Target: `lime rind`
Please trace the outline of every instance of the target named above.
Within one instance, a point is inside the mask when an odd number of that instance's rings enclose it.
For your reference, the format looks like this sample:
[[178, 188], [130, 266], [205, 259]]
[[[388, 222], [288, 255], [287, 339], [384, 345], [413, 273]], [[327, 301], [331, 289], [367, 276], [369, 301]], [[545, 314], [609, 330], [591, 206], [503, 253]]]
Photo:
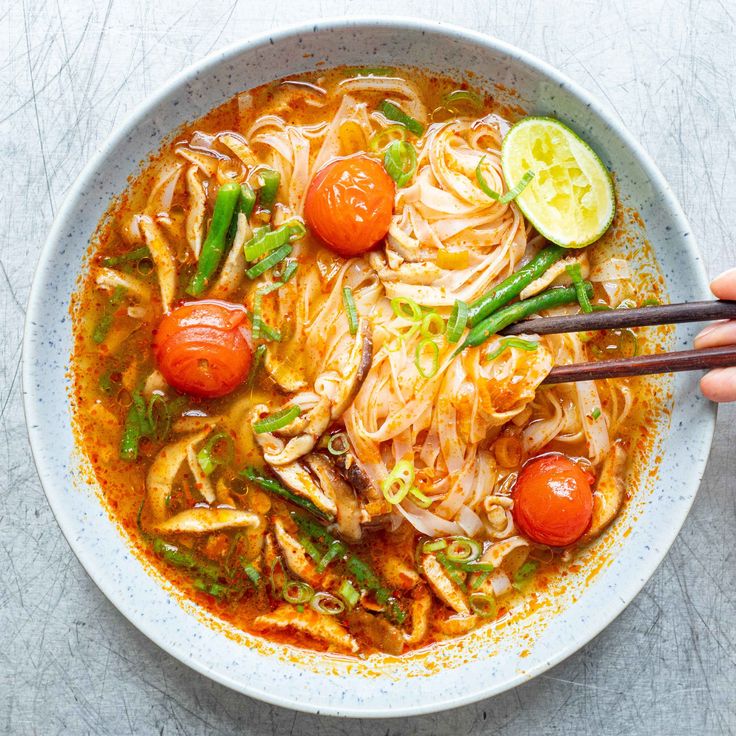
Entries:
[[511, 188], [530, 169], [536, 175], [515, 200], [522, 212], [542, 236], [551, 242], [566, 248], [584, 247], [596, 241], [608, 230], [615, 214], [616, 200], [611, 175], [593, 149], [567, 126], [555, 119], [547, 117], [527, 117], [518, 122], [507, 132], [502, 145], [502, 166], [507, 185]]

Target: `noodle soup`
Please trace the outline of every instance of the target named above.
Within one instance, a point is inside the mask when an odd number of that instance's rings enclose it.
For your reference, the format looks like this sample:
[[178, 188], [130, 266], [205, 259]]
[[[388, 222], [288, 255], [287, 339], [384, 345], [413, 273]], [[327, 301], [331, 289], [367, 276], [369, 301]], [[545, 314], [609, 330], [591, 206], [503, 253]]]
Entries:
[[552, 385], [542, 383], [554, 365], [632, 355], [640, 346], [631, 331], [502, 337], [499, 325], [517, 315], [556, 314], [633, 305], [630, 268], [624, 255], [547, 241], [522, 213], [522, 193], [546, 181], [541, 170], [507, 182], [501, 144], [522, 112], [503, 108], [465, 84], [402, 69], [337, 69], [283, 80], [239, 95], [183, 130], [157, 154], [108, 212], [75, 305], [74, 375], [80, 440], [113, 513], [142, 552], [181, 592], [249, 633], [340, 654], [404, 653], [494, 621], [557, 574], [586, 546], [597, 541], [625, 504], [630, 445], [641, 429], [645, 387], [635, 379]]

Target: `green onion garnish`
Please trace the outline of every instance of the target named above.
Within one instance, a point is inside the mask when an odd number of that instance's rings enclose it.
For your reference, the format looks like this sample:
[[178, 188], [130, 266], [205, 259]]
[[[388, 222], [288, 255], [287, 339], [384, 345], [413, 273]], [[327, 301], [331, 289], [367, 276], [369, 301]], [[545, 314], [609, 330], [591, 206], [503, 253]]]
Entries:
[[449, 560], [443, 551], [436, 552], [436, 560], [444, 567], [447, 574], [455, 584], [464, 589], [465, 587], [465, 579], [458, 567], [458, 563], [454, 563]]
[[469, 309], [467, 303], [460, 300], [456, 300], [449, 318], [447, 325], [447, 340], [451, 343], [456, 343], [461, 337], [467, 323]]
[[591, 414], [591, 416], [593, 420], [597, 420], [601, 415], [601, 409], [597, 407], [596, 407]]
[[358, 318], [357, 311], [352, 291], [349, 286], [345, 286], [342, 291], [343, 301], [347, 314], [350, 335], [356, 335], [358, 330]]
[[309, 512], [315, 516], [326, 521], [330, 522], [334, 520], [332, 516], [319, 508], [310, 500], [295, 494], [286, 488], [274, 479], [260, 474], [254, 467], [248, 467], [239, 473], [239, 475], [256, 484], [263, 489], [296, 505]]
[[393, 297], [390, 302], [394, 315], [412, 322], [419, 322], [422, 318], [422, 311], [418, 304], [412, 300], [406, 297]]
[[469, 603], [472, 610], [478, 615], [485, 618], [495, 618], [497, 611], [495, 597], [489, 594], [478, 592], [472, 592], [469, 597]]
[[482, 108], [483, 102], [481, 97], [477, 94], [469, 90], [460, 89], [452, 92], [444, 96], [443, 102], [446, 106], [455, 103], [466, 103], [476, 108]]
[[405, 141], [393, 141], [385, 150], [383, 161], [384, 167], [399, 188], [404, 186], [412, 179], [417, 167], [417, 161], [416, 152], [413, 146], [409, 143]]
[[116, 286], [113, 291], [109, 299], [99, 320], [96, 325], [92, 334], [92, 339], [96, 344], [100, 344], [104, 341], [108, 334], [113, 322], [115, 313], [122, 302], [124, 301], [127, 290], [122, 286]]
[[345, 605], [342, 600], [326, 592], [320, 592], [315, 594], [309, 602], [311, 607], [316, 611], [323, 614], [333, 615], [337, 615], [341, 613], [345, 610]]
[[399, 504], [406, 496], [413, 485], [415, 476], [413, 464], [407, 460], [401, 460], [396, 464], [387, 477], [381, 484], [382, 491], [386, 501], [393, 505]]
[[305, 582], [291, 580], [285, 582], [282, 589], [282, 595], [285, 601], [295, 605], [309, 602], [315, 594], [312, 586]]
[[585, 283], [582, 277], [581, 269], [579, 263], [575, 263], [565, 267], [572, 280], [580, 307], [583, 313], [591, 313], [593, 309], [585, 287]]
[[439, 539], [433, 540], [425, 542], [422, 547], [422, 551], [427, 554], [439, 551], [447, 547], [447, 540], [441, 538]]
[[102, 265], [106, 267], [113, 267], [125, 263], [139, 261], [142, 259], [150, 259], [150, 252], [147, 246], [142, 246], [126, 253], [116, 256], [106, 257], [102, 259]]
[[319, 563], [323, 556], [323, 554], [306, 534], [300, 534], [298, 541], [315, 563]]
[[346, 579], [342, 581], [342, 582], [338, 590], [338, 595], [342, 598], [349, 609], [353, 609], [358, 602], [360, 597], [359, 593], [355, 588], [350, 580]]
[[330, 436], [327, 443], [327, 448], [330, 453], [335, 456], [346, 454], [349, 449], [349, 444], [347, 434], [344, 432], [339, 432]]
[[266, 227], [256, 229], [251, 239], [244, 247], [245, 258], [248, 262], [252, 262], [292, 241], [303, 237], [306, 233], [306, 227], [298, 220], [291, 220], [272, 231]]
[[261, 184], [260, 193], [260, 205], [266, 208], [270, 208], [273, 204], [275, 200], [280, 182], [280, 175], [278, 171], [266, 169], [259, 172]]
[[[415, 363], [418, 373], [425, 379], [429, 379], [435, 376], [439, 369], [439, 347], [433, 339], [429, 338], [423, 338], [417, 345], [415, 352]], [[430, 363], [429, 370], [425, 370], [422, 358], [426, 347], [430, 347]]]
[[252, 280], [258, 277], [290, 255], [293, 248], [289, 245], [283, 245], [255, 264], [255, 265], [245, 271], [247, 277]]
[[495, 350], [488, 353], [484, 356], [484, 360], [489, 361], [495, 360], [509, 348], [517, 348], [526, 351], [534, 351], [538, 349], [539, 342], [526, 340], [522, 338], [509, 337], [502, 339], [499, 347]]
[[320, 573], [324, 571], [331, 562], [337, 558], [342, 557], [347, 553], [347, 548], [340, 540], [336, 540], [331, 542], [327, 550], [320, 560], [317, 566], [317, 571]]
[[402, 125], [418, 137], [424, 134], [424, 127], [420, 122], [406, 114], [398, 106], [387, 100], [383, 100], [379, 105], [379, 109], [385, 117]]
[[263, 321], [262, 312], [262, 296], [272, 290], [269, 286], [262, 285], [258, 287], [255, 294], [253, 312], [251, 316], [252, 326], [252, 338], [258, 340], [262, 335], [264, 339], [271, 341], [281, 341], [281, 335], [278, 331], [270, 327]]
[[289, 260], [284, 267], [279, 277], [280, 281], [284, 284], [288, 282], [293, 276], [297, 270], [299, 264], [294, 260]]
[[413, 503], [423, 509], [429, 508], [434, 500], [422, 493], [415, 485], [409, 489], [409, 494], [412, 498]]
[[421, 334], [426, 338], [432, 339], [441, 336], [445, 333], [447, 326], [445, 320], [436, 312], [430, 312], [423, 317], [421, 325]]
[[479, 573], [471, 583], [471, 590], [476, 590], [482, 586], [488, 578], [490, 574], [490, 571], [484, 571]]
[[243, 570], [252, 583], [255, 587], [259, 587], [261, 579], [261, 576], [259, 572], [250, 562], [241, 562]]
[[447, 559], [451, 562], [471, 562], [475, 560], [480, 556], [482, 549], [480, 543], [468, 537], [459, 536], [449, 537], [446, 553]]
[[[233, 440], [231, 436], [224, 432], [218, 432], [210, 438], [197, 454], [197, 460], [204, 474], [208, 476], [220, 465], [225, 464], [229, 464], [233, 461], [235, 448]], [[219, 456], [216, 452], [216, 445], [221, 442], [225, 442], [225, 452], [224, 456]]]
[[301, 408], [297, 405], [292, 405], [267, 416], [253, 423], [253, 431], [258, 434], [274, 432], [287, 426], [293, 421], [301, 415]]
[[522, 178], [514, 187], [509, 189], [505, 194], [501, 194], [495, 191], [489, 186], [484, 177], [482, 171], [482, 166], [485, 156], [483, 156], [477, 166], [475, 172], [477, 183], [483, 192], [492, 199], [503, 204], [507, 204], [516, 198], [526, 187], [534, 177], [534, 172], [529, 170], [524, 174]]
[[518, 569], [513, 578], [513, 587], [519, 590], [527, 583], [536, 572], [539, 566], [538, 562], [532, 560], [526, 562]]
[[383, 151], [390, 143], [397, 140], [402, 141], [406, 139], [406, 128], [402, 125], [391, 125], [375, 133], [370, 140], [369, 145], [372, 151], [379, 152]]

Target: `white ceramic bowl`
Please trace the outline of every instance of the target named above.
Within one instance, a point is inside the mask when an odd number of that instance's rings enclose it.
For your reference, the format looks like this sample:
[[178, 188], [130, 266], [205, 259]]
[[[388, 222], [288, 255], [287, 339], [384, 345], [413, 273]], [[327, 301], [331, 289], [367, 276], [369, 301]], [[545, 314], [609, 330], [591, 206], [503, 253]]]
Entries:
[[[552, 115], [567, 121], [596, 149], [615, 173], [621, 203], [639, 210], [657, 254], [672, 302], [703, 298], [707, 294], [704, 273], [689, 227], [665, 180], [631, 136], [584, 91], [550, 67], [525, 52], [491, 38], [464, 29], [415, 20], [394, 18], [321, 21], [243, 41], [188, 68], [146, 101], [117, 129], [82, 172], [58, 215], [44, 247], [32, 289], [25, 332], [23, 378], [26, 414], [35, 460], [50, 504], [68, 542], [92, 578], [118, 609], [154, 642], [189, 666], [234, 689], [272, 703], [305, 711], [352, 716], [400, 716], [446, 709], [493, 695], [537, 675], [575, 651], [603, 629], [634, 597], [663, 558], [683, 522], [697, 490], [706, 461], [714, 424], [714, 410], [696, 394], [696, 376], [683, 374], [670, 383], [674, 393], [672, 421], [659, 420], [661, 463], [656, 479], [638, 489], [633, 502], [606, 540], [601, 569], [588, 584], [572, 579], [531, 616], [482, 630], [425, 653], [401, 659], [378, 656], [356, 663], [293, 650], [238, 634], [210, 620], [192, 604], [182, 604], [169, 594], [166, 584], [137, 558], [104, 509], [96, 488], [83, 475], [85, 463], [73, 447], [66, 372], [72, 344], [69, 301], [84, 262], [88, 241], [111, 197], [124, 190], [127, 178], [166, 135], [244, 89], [287, 75], [325, 65], [413, 65], [461, 77], [468, 70], [482, 87], [500, 83], [519, 94], [515, 101], [530, 113]], [[692, 336], [690, 327], [678, 330], [677, 344], [685, 345]]]

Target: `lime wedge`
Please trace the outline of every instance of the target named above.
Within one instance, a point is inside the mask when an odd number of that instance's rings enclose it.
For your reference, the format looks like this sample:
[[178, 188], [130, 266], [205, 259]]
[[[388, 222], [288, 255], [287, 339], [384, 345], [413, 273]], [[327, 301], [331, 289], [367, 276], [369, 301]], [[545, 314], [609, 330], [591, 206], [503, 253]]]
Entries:
[[595, 152], [569, 128], [555, 119], [543, 117], [528, 117], [515, 124], [504, 137], [502, 148], [502, 168], [509, 189], [517, 184], [528, 170], [534, 172], [534, 177], [516, 198], [519, 207], [538, 232], [551, 242], [563, 247], [576, 248], [588, 245], [601, 237], [611, 224], [615, 211], [615, 194], [610, 174]]

